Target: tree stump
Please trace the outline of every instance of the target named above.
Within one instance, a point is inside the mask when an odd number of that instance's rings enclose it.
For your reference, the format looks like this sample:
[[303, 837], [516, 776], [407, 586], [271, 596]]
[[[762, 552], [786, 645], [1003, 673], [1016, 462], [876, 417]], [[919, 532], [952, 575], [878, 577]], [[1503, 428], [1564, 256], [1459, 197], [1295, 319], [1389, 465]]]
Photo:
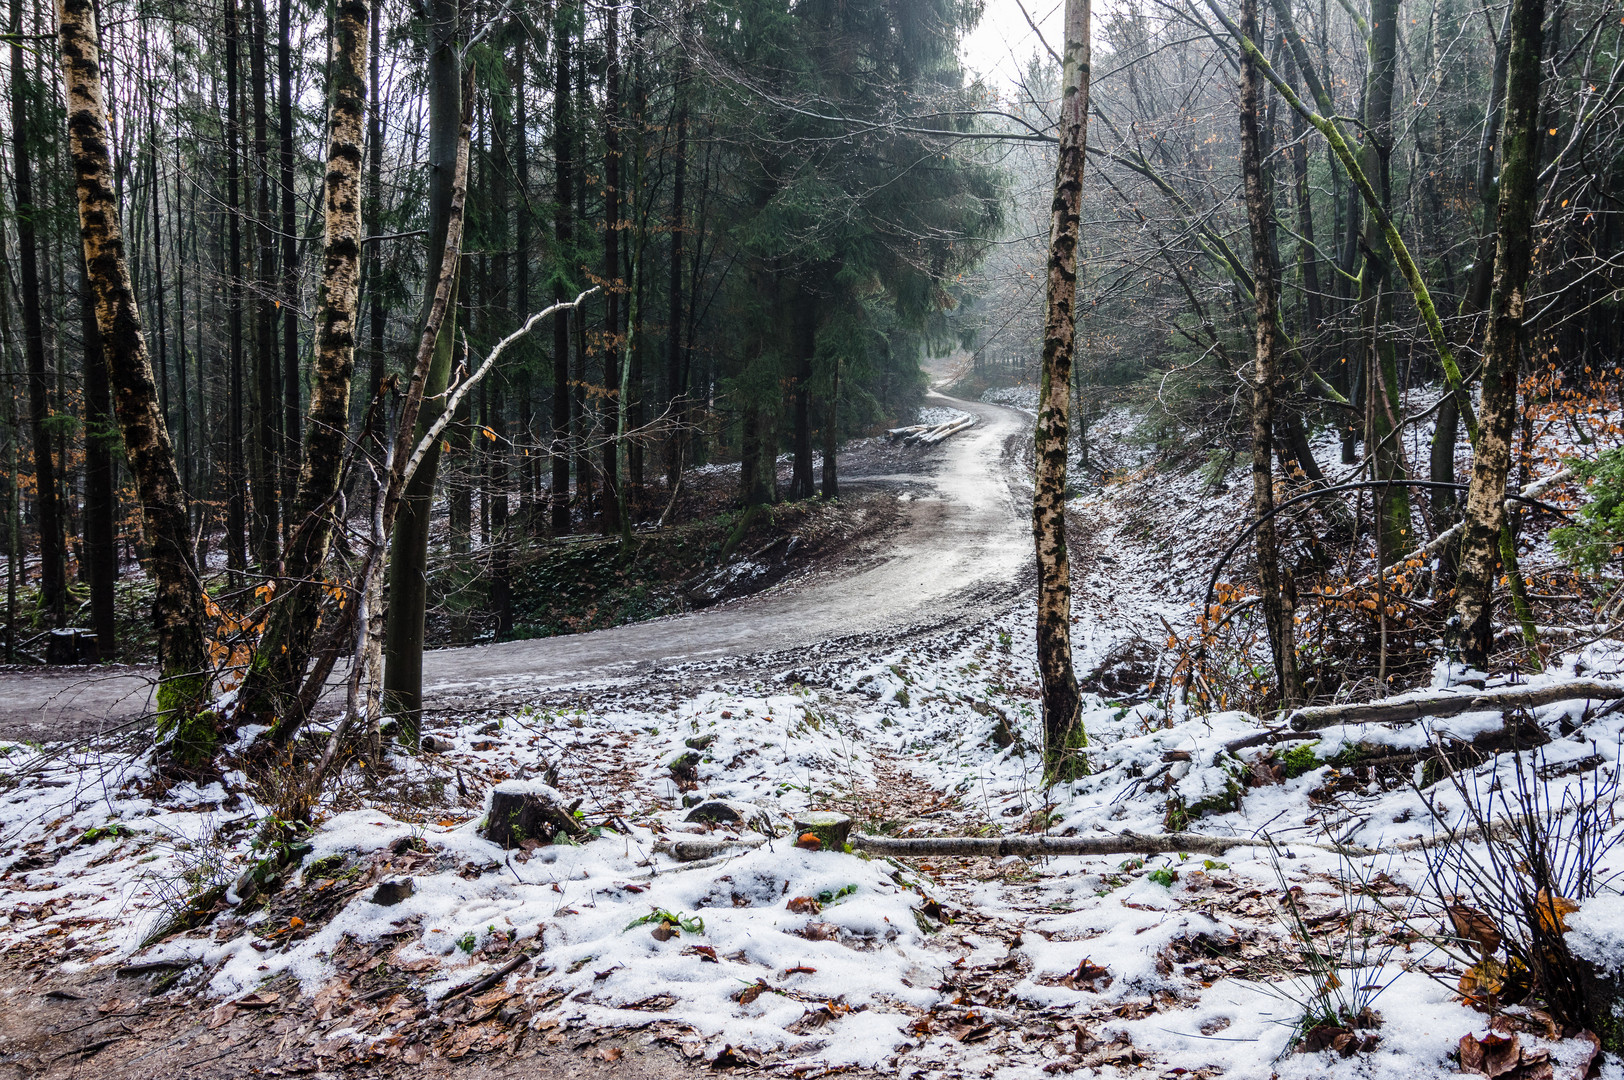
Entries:
[[836, 812], [810, 811], [795, 815], [793, 822], [793, 832], [796, 838], [796, 846], [811, 850], [822, 850], [845, 852], [853, 823], [849, 816]]
[[543, 844], [554, 843], [560, 833], [571, 839], [580, 840], [586, 836], [586, 829], [574, 818], [573, 808], [564, 805], [562, 796], [553, 788], [539, 782], [507, 781], [492, 789], [490, 804], [482, 834], [489, 840], [504, 848], [519, 848], [527, 841]]

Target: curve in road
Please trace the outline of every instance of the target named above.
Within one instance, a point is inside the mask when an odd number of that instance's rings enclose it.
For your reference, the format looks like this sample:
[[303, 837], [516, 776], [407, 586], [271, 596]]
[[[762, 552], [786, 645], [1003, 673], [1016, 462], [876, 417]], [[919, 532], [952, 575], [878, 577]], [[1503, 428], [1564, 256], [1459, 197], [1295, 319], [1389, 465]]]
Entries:
[[[1025, 430], [1025, 415], [1000, 406], [931, 394], [932, 401], [975, 414], [979, 423], [943, 444], [932, 472], [906, 478], [914, 490], [925, 489], [903, 504], [906, 520], [877, 557], [851, 569], [817, 572], [739, 601], [695, 612], [583, 634], [430, 651], [425, 657], [425, 705], [429, 711], [475, 701], [487, 704], [561, 686], [630, 682], [671, 666], [823, 649], [955, 622], [986, 612], [989, 603], [1009, 597], [1032, 561], [1028, 520], [1011, 493], [1005, 448], [1011, 437]], [[83, 736], [137, 721], [151, 709], [151, 674], [131, 669], [88, 674], [57, 669], [0, 674], [0, 738], [47, 740]]]

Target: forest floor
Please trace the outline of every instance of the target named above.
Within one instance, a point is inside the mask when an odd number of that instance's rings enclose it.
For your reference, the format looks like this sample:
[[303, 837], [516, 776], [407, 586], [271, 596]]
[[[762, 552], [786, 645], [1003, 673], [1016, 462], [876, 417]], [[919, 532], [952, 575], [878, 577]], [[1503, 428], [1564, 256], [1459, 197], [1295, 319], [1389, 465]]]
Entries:
[[[1480, 842], [1441, 842], [1466, 816], [1517, 813], [1519, 793], [1538, 790], [1551, 836], [1582, 818], [1602, 895], [1570, 917], [1572, 931], [1618, 942], [1616, 895], [1606, 873], [1624, 715], [1598, 701], [1560, 701], [1518, 717], [1516, 752], [1494, 752], [1506, 720], [1496, 712], [1327, 729], [1314, 742], [1224, 750], [1266, 728], [1247, 712], [1193, 712], [1171, 697], [1166, 634], [1187, 629], [1221, 523], [1242, 513], [1209, 471], [1147, 469], [1121, 417], [1119, 480], [1073, 501], [1074, 639], [1094, 774], [1055, 788], [1041, 786], [1031, 603], [1012, 591], [980, 593], [936, 626], [887, 625], [820, 654], [803, 647], [557, 685], [471, 684], [431, 722], [433, 752], [346, 772], [293, 860], [252, 843], [265, 818], [298, 794], [234, 770], [200, 783], [168, 783], [117, 743], [8, 750], [0, 809], [1, 1068], [20, 1076], [673, 1076], [710, 1069], [808, 1078], [833, 1072], [921, 1077], [1433, 1077], [1457, 1073], [1462, 1050], [1494, 1049], [1504, 1077], [1584, 1076], [1596, 1049], [1537, 1009], [1467, 1004], [1469, 954], [1439, 928], [1462, 892], [1461, 859], [1490, 857]], [[808, 808], [846, 811], [863, 832], [903, 836], [1155, 834], [1176, 827], [1237, 840], [1226, 853], [897, 860], [794, 848], [788, 823]], [[491, 788], [507, 783], [576, 807], [583, 842], [501, 848], [481, 836]], [[1621, 678], [1624, 648], [1609, 639], [1574, 648], [1535, 677], [1498, 673], [1492, 683]], [[1320, 1036], [1335, 1047], [1292, 1053], [1305, 1015], [1346, 1010], [1345, 1024]], [[733, 842], [720, 858], [682, 863], [673, 852], [684, 841]], [[1484, 749], [1448, 765], [1427, 755], [1450, 740]], [[700, 803], [724, 804], [721, 821], [688, 820]], [[259, 886], [241, 875], [266, 858]], [[1333, 854], [1327, 842], [1378, 852]]]

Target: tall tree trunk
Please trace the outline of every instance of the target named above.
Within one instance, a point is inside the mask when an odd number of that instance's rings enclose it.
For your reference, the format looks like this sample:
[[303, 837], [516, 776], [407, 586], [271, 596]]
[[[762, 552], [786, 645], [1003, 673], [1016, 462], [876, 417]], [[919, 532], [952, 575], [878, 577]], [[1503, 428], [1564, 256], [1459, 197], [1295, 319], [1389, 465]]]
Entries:
[[[555, 26], [555, 66], [553, 144], [555, 169], [554, 230], [556, 260], [563, 263], [572, 247], [571, 212], [573, 167], [570, 160], [572, 138], [570, 132], [570, 30], [568, 5], [561, 4]], [[569, 354], [569, 319], [561, 317], [554, 320], [553, 329], [551, 436], [551, 523], [553, 535], [565, 535], [571, 530], [570, 491], [570, 458], [571, 392]], [[553, 302], [567, 300], [567, 284], [561, 271], [554, 279]]]
[[84, 341], [85, 445], [84, 562], [90, 586], [92, 626], [97, 638], [98, 655], [104, 660], [111, 660], [116, 652], [115, 585], [119, 568], [116, 530], [115, 453], [118, 448], [118, 433], [112, 409], [107, 370], [90, 279], [81, 257], [81, 324]]
[[[1273, 235], [1274, 208], [1270, 179], [1264, 167], [1265, 151], [1260, 127], [1262, 80], [1250, 54], [1243, 51], [1240, 60], [1240, 111], [1242, 176], [1252, 250], [1255, 310], [1255, 357], [1251, 419], [1252, 437], [1253, 487], [1251, 509], [1254, 520], [1262, 523], [1255, 532], [1254, 549], [1263, 609], [1275, 668], [1279, 709], [1288, 711], [1301, 701], [1294, 632], [1294, 602], [1289, 571], [1283, 576], [1279, 564], [1278, 535], [1273, 512], [1273, 457], [1275, 396], [1278, 379], [1278, 278]], [[1242, 34], [1258, 41], [1258, 0], [1241, 0], [1240, 19]]]
[[[436, 443], [405, 487], [392, 535], [389, 565], [389, 601], [386, 619], [383, 684], [385, 709], [399, 720], [402, 744], [415, 750], [422, 708], [422, 659], [427, 590], [426, 569], [432, 495], [438, 467], [439, 447]], [[459, 69], [458, 0], [433, 0], [430, 9], [430, 47], [428, 64], [430, 193], [429, 251], [445, 253], [451, 221], [464, 112], [462, 77]], [[424, 400], [437, 403], [416, 417], [416, 431], [419, 439], [437, 417], [450, 374], [454, 343], [456, 274], [449, 284], [449, 309], [439, 327], [423, 390]], [[441, 281], [431, 273], [419, 325], [427, 325]]]
[[[278, 7], [278, 102], [281, 232], [282, 397], [281, 456], [283, 464], [281, 482], [284, 503], [295, 496], [301, 469], [299, 450], [301, 444], [300, 415], [302, 401], [299, 356], [299, 251], [294, 191], [295, 175], [294, 151], [296, 118], [292, 104], [293, 65], [291, 36], [292, 0], [280, 0]], [[282, 543], [286, 547], [297, 524], [297, 514], [284, 507]], [[377, 28], [373, 28], [373, 42], [377, 42]]]
[[227, 283], [228, 386], [227, 391], [228, 430], [225, 451], [226, 466], [228, 566], [237, 571], [246, 569], [249, 532], [244, 469], [244, 369], [243, 304], [240, 205], [240, 98], [238, 84], [239, 26], [237, 0], [225, 0], [225, 20], [226, 114], [225, 118], [228, 234], [226, 275]]
[[277, 286], [279, 275], [275, 237], [272, 227], [271, 178], [267, 105], [269, 92], [264, 0], [251, 0], [249, 41], [255, 183], [256, 297], [254, 316], [254, 404], [250, 437], [255, 557], [264, 573], [274, 573], [279, 559], [279, 507], [278, 492], [282, 382], [279, 376]]
[[35, 511], [41, 547], [41, 605], [53, 625], [62, 625], [65, 619], [66, 587], [66, 549], [62, 509], [59, 505], [55, 461], [50, 435], [50, 387], [47, 377], [38, 257], [37, 215], [39, 210], [34, 201], [28, 77], [23, 44], [22, 0], [12, 0], [10, 11], [13, 38], [10, 45], [12, 135], [23, 331], [35, 484]]
[[[382, 234], [383, 203], [382, 178], [383, 140], [382, 127], [380, 55], [382, 13], [380, 0], [374, 0], [374, 10], [371, 22], [369, 101], [367, 125], [368, 155], [368, 186], [365, 231], [375, 238]], [[367, 397], [369, 402], [377, 397], [388, 375], [388, 365], [385, 350], [387, 315], [383, 285], [383, 267], [381, 241], [373, 238], [366, 246], [367, 266], [365, 279], [370, 291], [368, 316], [370, 340]], [[374, 450], [380, 445], [384, 433], [380, 431]]]
[[[1366, 255], [1360, 278], [1360, 302], [1366, 324], [1366, 448], [1372, 460], [1372, 479], [1393, 481], [1393, 485], [1376, 491], [1378, 556], [1383, 567], [1413, 546], [1411, 508], [1398, 419], [1401, 414], [1393, 320], [1394, 307], [1389, 262], [1380, 252], [1384, 245], [1381, 226], [1375, 214], [1364, 214], [1362, 249]], [[1375, 0], [1371, 12], [1368, 76], [1365, 91], [1363, 117], [1366, 134], [1359, 148], [1361, 168], [1379, 193], [1383, 212], [1390, 211], [1390, 164], [1393, 142], [1392, 110], [1396, 68], [1397, 0]]]
[[623, 283], [619, 280], [620, 266], [620, 72], [618, 41], [620, 6], [617, 0], [611, 0], [604, 9], [605, 29], [604, 145], [605, 149], [604, 221], [605, 226], [603, 275], [606, 289], [604, 343], [605, 388], [612, 396], [613, 412], [612, 437], [605, 439], [602, 454], [602, 469], [604, 476], [604, 533], [620, 532], [625, 505], [619, 458], [625, 431], [621, 373], [620, 305]]
[[1496, 576], [1496, 548], [1508, 542], [1504, 497], [1510, 465], [1510, 435], [1515, 415], [1526, 287], [1531, 267], [1539, 143], [1540, 68], [1543, 45], [1544, 0], [1513, 0], [1509, 31], [1511, 36], [1498, 198], [1498, 235], [1483, 381], [1477, 412], [1477, 426], [1454, 606], [1454, 633], [1459, 660], [1469, 668], [1485, 669], [1493, 646], [1492, 591]]
[[683, 255], [685, 235], [685, 210], [689, 112], [688, 83], [691, 78], [691, 67], [687, 41], [691, 10], [687, 0], [682, 1], [679, 12], [676, 80], [673, 89], [676, 101], [675, 135], [671, 213], [671, 245], [669, 299], [665, 367], [665, 400], [672, 433], [666, 441], [665, 462], [668, 489], [674, 492], [680, 479], [685, 443], [685, 387], [682, 382]]
[[197, 711], [207, 699], [210, 679], [203, 634], [204, 602], [189, 533], [185, 500], [167, 430], [159, 409], [156, 385], [127, 265], [113, 184], [99, 61], [98, 38], [92, 0], [59, 0], [58, 13], [71, 153], [75, 177], [82, 247], [128, 462], [140, 495], [149, 564], [155, 583], [154, 612], [160, 662], [158, 696], [160, 735], [170, 735], [170, 753], [181, 764], [196, 764], [212, 756], [217, 735], [211, 713]]
[[816, 300], [808, 291], [801, 296], [795, 308], [790, 353], [794, 360], [793, 385], [791, 396], [793, 419], [792, 475], [789, 496], [792, 500], [811, 498], [815, 492], [811, 432], [810, 398], [816, 330]]
[[272, 738], [283, 743], [303, 720], [296, 698], [309, 656], [324, 591], [323, 571], [336, 522], [335, 508], [346, 450], [357, 331], [361, 229], [361, 174], [365, 109], [368, 11], [365, 0], [345, 0], [334, 11], [327, 163], [323, 189], [324, 233], [322, 275], [316, 317], [316, 345], [299, 483], [290, 508], [295, 521], [284, 555], [285, 573], [241, 697], [246, 714], [272, 723]]
[[830, 375], [830, 384], [825, 404], [825, 413], [823, 427], [823, 457], [821, 483], [822, 497], [827, 500], [838, 498], [838, 478], [837, 467], [838, 445], [838, 405], [840, 389], [840, 361], [837, 355], [834, 359]]
[[[520, 33], [515, 47], [513, 85], [515, 95], [513, 153], [517, 190], [515, 232], [515, 257], [514, 290], [516, 310], [521, 313], [529, 312], [531, 225], [528, 148], [527, 67], [525, 34]], [[533, 464], [538, 457], [530, 448], [535, 445], [534, 416], [534, 379], [527, 368], [522, 375], [523, 395], [519, 410], [520, 428], [526, 445], [521, 459], [520, 498], [521, 530], [535, 530], [535, 491], [539, 480]]]
[[1071, 588], [1065, 524], [1071, 375], [1075, 340], [1075, 306], [1080, 238], [1080, 210], [1085, 160], [1091, 60], [1090, 0], [1066, 0], [1057, 170], [1051, 212], [1041, 384], [1035, 435], [1036, 464], [1033, 499], [1033, 527], [1038, 577], [1037, 646], [1043, 709], [1046, 780], [1066, 779], [1086, 772], [1086, 734], [1080, 720], [1080, 697], [1072, 661], [1070, 631]]

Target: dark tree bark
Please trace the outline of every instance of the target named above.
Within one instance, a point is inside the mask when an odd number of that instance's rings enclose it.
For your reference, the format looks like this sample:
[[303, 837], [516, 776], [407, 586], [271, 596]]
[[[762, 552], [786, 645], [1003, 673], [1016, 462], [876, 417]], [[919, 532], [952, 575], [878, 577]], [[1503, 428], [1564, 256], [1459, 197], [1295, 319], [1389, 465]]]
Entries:
[[[415, 750], [422, 706], [422, 654], [427, 592], [426, 570], [431, 504], [438, 469], [439, 447], [436, 442], [403, 490], [392, 532], [389, 565], [389, 601], [386, 619], [383, 685], [385, 709], [399, 720], [402, 744]], [[461, 206], [456, 188], [466, 184], [465, 147], [464, 87], [459, 65], [458, 0], [433, 0], [430, 10], [428, 77], [429, 113], [429, 157], [431, 166], [429, 252], [447, 253], [455, 213], [457, 248], [460, 252]], [[415, 417], [400, 417], [402, 440], [414, 431], [419, 439], [438, 416], [451, 371], [458, 277], [454, 260], [449, 281], [442, 274], [428, 280], [421, 325], [435, 330], [431, 355], [422, 377], [419, 399], [435, 403]]]
[[285, 554], [285, 574], [241, 697], [247, 714], [272, 722], [272, 737], [282, 743], [303, 718], [295, 700], [309, 656], [324, 588], [323, 571], [336, 522], [334, 511], [346, 449], [357, 330], [361, 233], [361, 177], [365, 107], [368, 9], [364, 0], [345, 0], [334, 11], [327, 161], [323, 190], [324, 233], [322, 278], [317, 308], [315, 361], [299, 483], [291, 508], [296, 520]]
[[[291, 36], [292, 0], [280, 0], [278, 7], [278, 104], [281, 231], [281, 339], [282, 411], [280, 455], [283, 465], [280, 483], [284, 502], [296, 493], [300, 469], [301, 424], [300, 419], [302, 401], [299, 356], [299, 323], [297, 298], [299, 290], [299, 252], [294, 192], [294, 151], [296, 118], [292, 106], [293, 65]], [[296, 515], [283, 510], [283, 543], [285, 548], [297, 526]], [[373, 42], [377, 41], [377, 28], [373, 27]]]
[[[35, 483], [35, 511], [41, 547], [41, 602], [53, 625], [61, 625], [65, 619], [66, 585], [66, 547], [62, 509], [58, 501], [56, 464], [50, 437], [50, 385], [47, 378], [38, 258], [37, 206], [34, 201], [28, 76], [21, 36], [15, 36], [10, 46], [12, 137], [23, 333]], [[12, 0], [10, 10], [12, 34], [24, 34], [21, 0]]]
[[119, 569], [116, 532], [115, 453], [118, 448], [118, 434], [112, 408], [108, 376], [96, 314], [96, 305], [89, 277], [81, 258], [81, 323], [84, 345], [85, 444], [84, 563], [90, 587], [92, 628], [96, 635], [99, 658], [110, 661], [116, 653], [115, 585]]
[[613, 406], [613, 436], [605, 439], [602, 454], [604, 481], [602, 530], [608, 534], [622, 529], [622, 515], [627, 509], [621, 487], [619, 462], [624, 426], [623, 382], [621, 369], [620, 305], [623, 282], [619, 279], [620, 267], [620, 83], [619, 30], [620, 6], [617, 0], [610, 0], [604, 11], [605, 85], [604, 90], [605, 200], [604, 277], [606, 293], [604, 339], [605, 386]]
[[283, 400], [277, 330], [280, 319], [276, 299], [279, 271], [273, 221], [268, 106], [269, 91], [264, 0], [251, 0], [249, 40], [255, 186], [256, 297], [254, 307], [254, 407], [251, 411], [251, 488], [253, 512], [252, 534], [256, 559], [263, 573], [274, 573], [280, 556], [278, 481], [281, 440], [279, 431]]
[[839, 493], [837, 464], [838, 448], [838, 405], [840, 389], [840, 360], [836, 357], [830, 373], [830, 384], [826, 400], [823, 427], [823, 457], [821, 483], [821, 494], [824, 499], [836, 499]]
[[155, 583], [154, 613], [160, 661], [158, 699], [160, 734], [170, 736], [170, 754], [182, 764], [194, 764], [211, 757], [217, 736], [212, 714], [197, 711], [207, 699], [210, 677], [204, 646], [204, 602], [190, 539], [185, 500], [168, 435], [159, 407], [156, 385], [125, 256], [112, 175], [105, 108], [103, 104], [96, 23], [92, 0], [59, 0], [58, 15], [70, 139], [83, 253], [127, 457], [141, 500], [149, 563]]
[[[383, 208], [382, 175], [383, 140], [382, 130], [380, 61], [381, 23], [380, 0], [375, 0], [370, 28], [371, 38], [369, 53], [369, 102], [367, 118], [368, 167], [365, 231], [372, 237], [381, 235]], [[367, 391], [368, 402], [376, 398], [387, 377], [388, 367], [385, 346], [387, 315], [383, 285], [383, 266], [380, 241], [374, 239], [366, 246], [366, 282], [370, 291], [368, 323], [370, 340]]]
[[1091, 67], [1090, 0], [1066, 0], [1057, 170], [1051, 212], [1041, 384], [1035, 436], [1036, 460], [1033, 500], [1033, 526], [1038, 576], [1037, 646], [1043, 710], [1046, 779], [1064, 779], [1086, 772], [1086, 761], [1080, 752], [1087, 744], [1080, 718], [1080, 698], [1072, 659], [1070, 635], [1071, 587], [1065, 527], [1070, 391], [1074, 346], [1082, 184], [1085, 164], [1089, 87]]
[[815, 493], [811, 431], [811, 385], [817, 323], [815, 297], [809, 293], [802, 293], [793, 316], [793, 338], [790, 345], [794, 366], [791, 400], [793, 426], [792, 476], [789, 493], [791, 500], [811, 498]]
[[225, 0], [225, 20], [226, 114], [225, 119], [228, 235], [227, 240], [227, 330], [228, 342], [227, 437], [224, 456], [226, 469], [228, 565], [239, 571], [246, 569], [249, 534], [244, 465], [244, 347], [240, 204], [240, 128], [239, 57], [240, 34], [237, 0]]
[[1540, 63], [1543, 46], [1544, 0], [1514, 0], [1510, 17], [1510, 41], [1498, 201], [1496, 256], [1482, 388], [1479, 401], [1471, 480], [1467, 496], [1454, 610], [1454, 634], [1460, 661], [1472, 668], [1485, 669], [1493, 646], [1492, 591], [1496, 576], [1496, 549], [1512, 542], [1506, 528], [1505, 489], [1510, 467], [1510, 436], [1517, 409], [1517, 386], [1526, 289], [1533, 253], [1533, 230], [1539, 160]]
[[[571, 220], [573, 166], [570, 159], [572, 142], [570, 108], [570, 38], [568, 6], [562, 4], [555, 26], [555, 63], [553, 143], [555, 172], [554, 244], [560, 262], [573, 247]], [[570, 497], [571, 409], [569, 319], [554, 319], [553, 330], [551, 437], [551, 524], [554, 535], [566, 535], [571, 529]], [[567, 300], [567, 287], [561, 272], [554, 279], [553, 302]]]
[[[1276, 388], [1279, 380], [1278, 279], [1273, 233], [1274, 207], [1261, 130], [1262, 79], [1249, 53], [1240, 54], [1240, 109], [1242, 178], [1252, 248], [1255, 312], [1254, 369], [1252, 379], [1252, 440], [1253, 486], [1251, 510], [1254, 519], [1262, 522], [1255, 535], [1254, 546], [1262, 604], [1275, 668], [1280, 710], [1293, 709], [1301, 700], [1294, 636], [1294, 598], [1288, 571], [1283, 577], [1279, 564], [1278, 535], [1275, 520], [1272, 469]], [[1241, 32], [1254, 41], [1258, 39], [1258, 0], [1240, 0]]]
[[691, 78], [691, 66], [687, 46], [690, 8], [684, 0], [679, 15], [679, 34], [676, 79], [673, 90], [676, 100], [675, 139], [672, 167], [671, 242], [669, 297], [665, 367], [665, 401], [670, 419], [677, 422], [672, 434], [666, 441], [665, 462], [668, 489], [674, 492], [680, 479], [685, 446], [684, 415], [687, 411], [683, 406], [686, 389], [682, 381], [683, 252], [686, 229], [685, 212], [689, 109], [687, 84]]

